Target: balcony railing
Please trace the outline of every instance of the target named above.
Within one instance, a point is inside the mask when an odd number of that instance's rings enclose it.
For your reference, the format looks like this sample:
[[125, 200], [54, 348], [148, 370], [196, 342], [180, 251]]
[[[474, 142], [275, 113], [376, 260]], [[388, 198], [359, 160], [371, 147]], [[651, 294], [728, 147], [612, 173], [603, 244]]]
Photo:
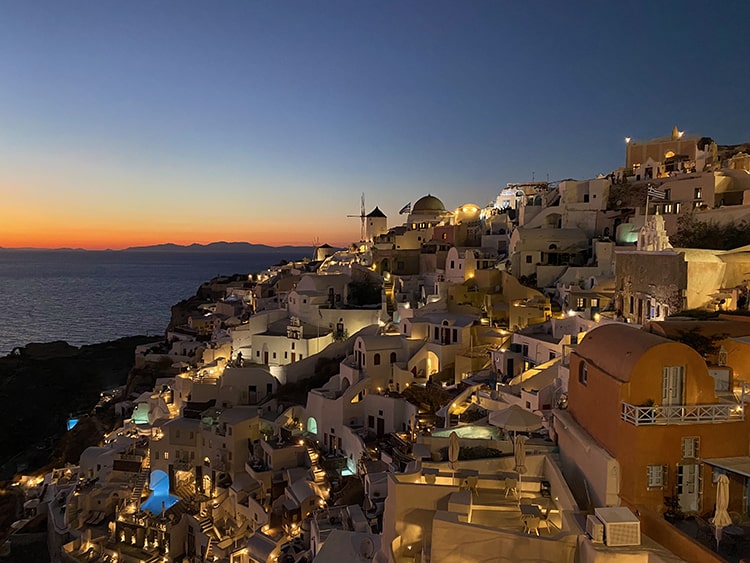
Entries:
[[690, 424], [740, 421], [744, 420], [744, 404], [720, 404], [698, 405], [638, 406], [623, 402], [621, 416], [622, 420], [637, 426], [644, 425]]

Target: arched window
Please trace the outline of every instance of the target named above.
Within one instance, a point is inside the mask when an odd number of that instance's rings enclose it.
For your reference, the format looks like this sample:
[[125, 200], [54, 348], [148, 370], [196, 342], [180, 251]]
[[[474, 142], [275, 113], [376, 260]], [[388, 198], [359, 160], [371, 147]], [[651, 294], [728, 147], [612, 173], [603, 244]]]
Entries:
[[397, 355], [395, 352], [391, 352], [390, 355], [390, 363], [392, 364], [396, 362], [397, 360]]
[[374, 356], [374, 365], [380, 365], [381, 358], [379, 353], [376, 353]]
[[579, 382], [586, 386], [587, 383], [587, 366], [586, 362], [581, 362], [580, 366], [579, 367]]
[[315, 418], [313, 417], [309, 417], [307, 423], [307, 431], [312, 434], [317, 434], [317, 422]]

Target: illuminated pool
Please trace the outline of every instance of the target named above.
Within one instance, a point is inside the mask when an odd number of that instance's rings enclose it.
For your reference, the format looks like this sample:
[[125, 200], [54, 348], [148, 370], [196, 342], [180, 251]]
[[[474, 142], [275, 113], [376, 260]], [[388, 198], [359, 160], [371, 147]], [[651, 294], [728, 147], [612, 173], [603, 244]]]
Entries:
[[466, 426], [461, 426], [450, 429], [446, 429], [435, 431], [431, 435], [435, 437], [449, 437], [452, 431], [455, 431], [459, 438], [470, 439], [498, 440], [501, 439], [499, 429], [493, 426], [468, 425]]

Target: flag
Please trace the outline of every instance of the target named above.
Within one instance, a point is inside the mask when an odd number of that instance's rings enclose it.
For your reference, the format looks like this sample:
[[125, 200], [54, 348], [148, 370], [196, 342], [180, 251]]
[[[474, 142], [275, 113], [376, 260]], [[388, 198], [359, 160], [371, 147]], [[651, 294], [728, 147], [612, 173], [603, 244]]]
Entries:
[[411, 212], [411, 202], [408, 202], [399, 212], [399, 214], [407, 214]]
[[666, 194], [663, 190], [659, 190], [652, 186], [648, 186], [647, 194], [649, 198], [653, 199], [657, 199], [661, 200], [666, 199]]

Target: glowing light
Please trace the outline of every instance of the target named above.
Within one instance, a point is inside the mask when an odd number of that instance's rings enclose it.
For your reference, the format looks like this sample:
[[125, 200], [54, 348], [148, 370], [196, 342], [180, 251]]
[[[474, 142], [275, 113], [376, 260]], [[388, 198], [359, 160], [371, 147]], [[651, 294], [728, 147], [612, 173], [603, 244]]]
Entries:
[[678, 138], [682, 138], [685, 132], [683, 131], [678, 131], [677, 136]]
[[576, 315], [576, 313], [573, 309], [569, 310], [567, 314], [568, 314], [569, 317], [572, 317]]
[[625, 137], [625, 140], [626, 144], [629, 144], [631, 140], [631, 138], [629, 137]]

